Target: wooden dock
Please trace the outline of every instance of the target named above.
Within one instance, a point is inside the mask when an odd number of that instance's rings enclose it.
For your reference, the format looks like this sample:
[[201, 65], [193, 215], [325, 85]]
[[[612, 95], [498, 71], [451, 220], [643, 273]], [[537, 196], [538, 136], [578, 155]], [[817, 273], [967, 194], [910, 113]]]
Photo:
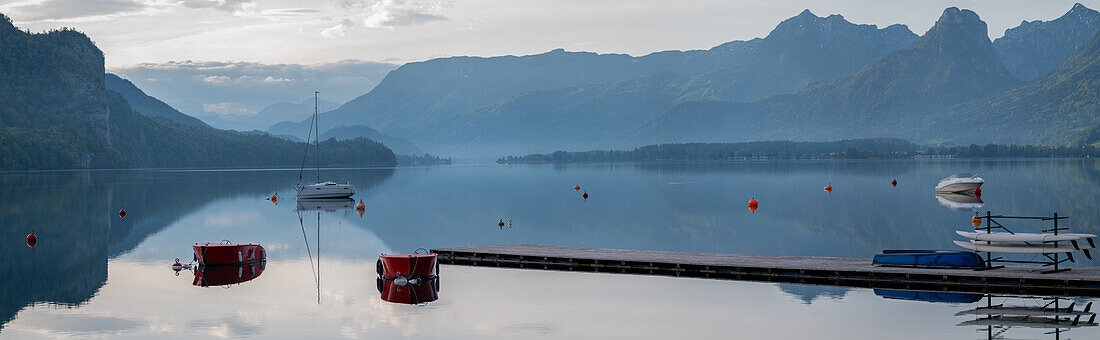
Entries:
[[1100, 297], [1100, 266], [1073, 267], [1070, 271], [1047, 274], [1038, 273], [1044, 267], [1020, 265], [991, 270], [909, 268], [872, 266], [871, 259], [823, 257], [746, 255], [586, 248], [527, 245], [490, 246], [432, 249], [442, 264], [501, 267], [552, 270], [653, 275], [826, 285], [871, 288], [998, 294], [1010, 294], [1084, 297]]

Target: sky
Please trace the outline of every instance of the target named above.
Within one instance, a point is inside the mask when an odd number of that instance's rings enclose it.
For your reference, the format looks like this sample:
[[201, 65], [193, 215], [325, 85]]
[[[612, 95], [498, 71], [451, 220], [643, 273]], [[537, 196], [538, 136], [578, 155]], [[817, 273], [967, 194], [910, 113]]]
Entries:
[[[820, 1], [794, 0], [327, 0], [306, 1], [290, 0], [0, 0], [0, 12], [9, 16], [17, 26], [36, 32], [59, 27], [73, 27], [88, 34], [106, 54], [107, 69], [119, 69], [147, 63], [160, 64], [170, 62], [249, 62], [271, 64], [315, 64], [353, 59], [396, 64], [447, 56], [464, 55], [481, 56], [534, 54], [556, 49], [639, 55], [671, 49], [705, 49], [724, 42], [764, 36], [779, 22], [808, 8], [817, 15], [841, 14], [851, 22], [885, 26], [896, 23], [906, 24], [919, 35], [928, 30], [946, 6], [974, 9], [989, 25], [991, 38], [1002, 36], [1005, 30], [1025, 20], [1053, 20], [1070, 9], [1075, 1], [1025, 0], [915, 1], [851, 0]], [[1080, 2], [1093, 9], [1100, 9], [1100, 0]]]

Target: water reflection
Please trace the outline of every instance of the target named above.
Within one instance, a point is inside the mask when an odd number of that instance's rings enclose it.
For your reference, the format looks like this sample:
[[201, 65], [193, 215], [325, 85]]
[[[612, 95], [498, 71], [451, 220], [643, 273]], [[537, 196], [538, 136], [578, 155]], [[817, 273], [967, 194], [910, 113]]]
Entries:
[[[1084, 327], [1093, 327], [1098, 325], [1095, 321], [1097, 313], [1091, 312], [1091, 301], [1081, 310], [1076, 310], [1075, 302], [1069, 302], [1067, 298], [1053, 297], [1022, 297], [985, 295], [985, 304], [972, 309], [965, 310], [958, 312], [956, 316], [972, 317], [977, 316], [977, 318], [961, 322], [957, 326], [964, 327], [979, 326], [978, 331], [985, 333], [987, 339], [1003, 339], [1012, 329], [1029, 328], [1042, 329], [1054, 339], [1060, 339], [1063, 334], [1073, 329]], [[993, 304], [995, 299], [999, 300], [997, 304]]]
[[980, 294], [928, 291], [899, 290], [881, 289], [873, 289], [875, 294], [884, 298], [893, 299], [917, 301], [940, 303], [971, 303], [979, 301], [982, 297]]
[[296, 211], [334, 212], [348, 210], [352, 208], [355, 203], [354, 199], [346, 198], [339, 199], [298, 199], [297, 202]]
[[193, 285], [202, 287], [219, 286], [225, 286], [243, 283], [258, 278], [263, 272], [266, 266], [266, 260], [254, 263], [222, 266], [200, 266], [195, 268]]
[[[472, 335], [505, 337], [520, 332], [583, 337], [602, 325], [579, 319], [576, 306], [588, 306], [594, 313], [611, 304], [626, 304], [634, 308], [616, 319], [630, 335], [656, 335], [646, 325], [667, 324], [669, 310], [697, 317], [676, 320], [677, 325], [723, 330], [729, 314], [755, 319], [758, 309], [747, 307], [791, 300], [798, 306], [782, 309], [784, 315], [830, 317], [800, 330], [813, 337], [844, 314], [913, 326], [915, 332], [959, 336], [954, 327], [928, 329], [959, 322], [934, 322], [942, 310], [927, 311], [906, 301], [880, 299], [867, 290], [817, 291], [800, 286], [768, 287], [739, 283], [559, 273], [525, 273], [448, 268], [448, 292], [415, 315], [382, 300], [371, 282], [376, 276], [373, 264], [378, 253], [425, 248], [521, 243], [568, 246], [755, 254], [870, 257], [883, 249], [951, 249], [957, 227], [969, 222], [972, 212], [954, 212], [930, 200], [935, 183], [949, 173], [979, 171], [988, 181], [982, 209], [1019, 215], [1045, 215], [1055, 211], [1071, 217], [1068, 226], [1079, 232], [1100, 232], [1100, 164], [1092, 160], [781, 162], [552, 166], [505, 166], [347, 170], [331, 175], [365, 185], [354, 197], [369, 206], [372, 214], [363, 219], [348, 210], [355, 203], [317, 204], [273, 204], [263, 199], [275, 192], [289, 192], [297, 171], [103, 171], [0, 174], [0, 299], [0, 329], [5, 336], [66, 334], [34, 331], [64, 329], [74, 332], [99, 332], [83, 326], [99, 317], [113, 317], [114, 331], [158, 337], [165, 330], [202, 330], [229, 336], [258, 333], [296, 335], [310, 327], [292, 322], [299, 314], [259, 313], [245, 317], [223, 309], [215, 320], [189, 318], [231, 301], [250, 311], [306, 310], [324, 320], [307, 320], [355, 335], [407, 335], [405, 325], [447, 320]], [[272, 252], [262, 277], [245, 282], [247, 289], [197, 289], [164, 272], [166, 260], [191, 255], [181, 251], [196, 242], [223, 239], [256, 241]], [[860, 308], [885, 306], [928, 317], [920, 322], [890, 319], [890, 313], [861, 313]], [[479, 312], [507, 322], [486, 332], [460, 327], [480, 321]], [[504, 234], [488, 225], [503, 216], [524, 224]], [[667, 292], [684, 286], [702, 287], [685, 293], [698, 299], [666, 299]], [[549, 316], [531, 320], [521, 317], [548, 304], [558, 309]], [[581, 200], [571, 188], [578, 182], [597, 199]], [[754, 196], [764, 208], [753, 214], [744, 205]], [[25, 238], [33, 229], [39, 240], [35, 248], [26, 247]], [[453, 334], [421, 330], [420, 337], [448, 337]], [[838, 188], [830, 196], [820, 193], [822, 182]], [[702, 307], [722, 318], [710, 319], [694, 311]], [[472, 307], [485, 302], [494, 303], [492, 312]], [[766, 336], [743, 324], [742, 334]], [[129, 213], [123, 221], [116, 215], [122, 205]], [[480, 288], [486, 281], [495, 283], [492, 293]], [[321, 280], [321, 252], [324, 257], [324, 285]], [[1078, 264], [1094, 265], [1098, 262], [1078, 260]], [[360, 323], [340, 324], [349, 317]], [[599, 312], [591, 320], [609, 317]], [[874, 329], [861, 323], [854, 329]]]
[[[975, 307], [957, 311], [954, 316], [968, 319], [957, 323], [957, 327], [971, 327], [978, 326], [977, 331], [986, 339], [1006, 339], [1008, 335], [1020, 336], [1025, 334], [1011, 334], [1013, 329], [1022, 329], [1027, 328], [1044, 330], [1043, 335], [1052, 335], [1052, 339], [1059, 339], [1061, 335], [1073, 329], [1098, 326], [1096, 322], [1096, 313], [1092, 311], [1093, 302], [1082, 298], [1003, 295], [959, 293], [938, 291], [896, 290], [874, 289], [874, 294], [887, 299], [906, 300], [949, 304], [956, 306], [965, 306], [972, 303], [979, 303]], [[1078, 302], [1086, 304], [1083, 308], [1078, 306]]]
[[963, 212], [972, 212], [976, 211], [984, 206], [984, 202], [979, 198], [973, 195], [968, 195], [956, 193], [936, 193], [935, 196], [940, 205], [954, 211]]

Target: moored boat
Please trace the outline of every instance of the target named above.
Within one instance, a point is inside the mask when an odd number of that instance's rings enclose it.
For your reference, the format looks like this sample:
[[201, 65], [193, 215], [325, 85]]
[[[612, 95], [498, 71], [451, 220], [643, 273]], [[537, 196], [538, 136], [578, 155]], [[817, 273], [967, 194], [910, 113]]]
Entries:
[[258, 262], [234, 265], [210, 267], [199, 267], [195, 269], [195, 275], [193, 285], [202, 287], [217, 286], [222, 286], [246, 282], [258, 278], [262, 273], [266, 266], [266, 261], [260, 261]]
[[380, 294], [382, 299], [387, 302], [405, 304], [420, 304], [434, 301], [438, 299], [438, 280], [431, 280], [418, 285], [409, 285], [403, 286], [399, 285], [393, 281], [385, 280], [379, 277], [377, 280]]
[[[320, 163], [320, 156], [319, 149], [320, 145], [319, 115], [318, 105], [319, 99], [319, 92], [315, 92], [315, 111], [310, 126], [310, 136], [317, 136], [315, 140], [306, 139], [306, 148], [299, 174], [298, 182], [295, 187], [297, 196], [300, 199], [348, 198], [355, 194], [354, 186], [348, 180], [343, 184], [339, 184], [334, 181], [321, 181], [319, 169]], [[309, 144], [314, 141], [315, 160], [317, 160], [316, 167], [317, 182], [314, 184], [302, 184], [304, 169], [309, 152]]]
[[984, 182], [982, 178], [970, 173], [959, 173], [947, 177], [939, 181], [936, 187], [936, 192], [949, 193], [957, 193], [959, 192], [970, 193], [981, 187]]
[[248, 263], [252, 263], [262, 261], [266, 258], [266, 252], [264, 248], [257, 244], [230, 244], [227, 240], [222, 243], [208, 243], [194, 244], [193, 248], [195, 259], [200, 265], [208, 266], [213, 265], [226, 265]]
[[436, 254], [430, 253], [425, 254], [413, 253], [414, 254], [381, 255], [376, 263], [376, 270], [378, 274], [377, 287], [382, 299], [389, 302], [411, 304], [417, 304], [437, 300], [439, 287], [438, 265]]
[[953, 268], [982, 268], [986, 266], [984, 260], [976, 253], [965, 251], [935, 250], [886, 250], [874, 256], [873, 265], [883, 266], [908, 267]]

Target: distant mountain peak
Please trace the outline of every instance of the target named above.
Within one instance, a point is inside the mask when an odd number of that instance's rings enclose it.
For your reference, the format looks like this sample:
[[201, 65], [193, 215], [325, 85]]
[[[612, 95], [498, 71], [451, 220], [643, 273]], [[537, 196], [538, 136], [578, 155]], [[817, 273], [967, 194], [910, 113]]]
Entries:
[[1056, 69], [1086, 41], [1100, 31], [1100, 13], [1078, 3], [1061, 17], [1047, 21], [1039, 20], [1023, 21], [1019, 26], [1007, 29], [1002, 37], [995, 40], [994, 45], [1001, 60], [1013, 75], [1023, 80], [1033, 80], [1048, 74]]
[[960, 9], [957, 7], [947, 7], [944, 11], [941, 16], [937, 21], [935, 25], [937, 26], [942, 25], [960, 25], [979, 24], [984, 27], [985, 26], [985, 22], [981, 20], [977, 13], [967, 9]]
[[962, 53], [970, 53], [966, 51], [978, 51], [992, 55], [993, 51], [991, 41], [989, 40], [987, 26], [976, 13], [970, 10], [953, 7], [948, 7], [933, 26], [925, 34], [912, 44], [908, 48], [938, 48], [942, 50], [952, 50]]

